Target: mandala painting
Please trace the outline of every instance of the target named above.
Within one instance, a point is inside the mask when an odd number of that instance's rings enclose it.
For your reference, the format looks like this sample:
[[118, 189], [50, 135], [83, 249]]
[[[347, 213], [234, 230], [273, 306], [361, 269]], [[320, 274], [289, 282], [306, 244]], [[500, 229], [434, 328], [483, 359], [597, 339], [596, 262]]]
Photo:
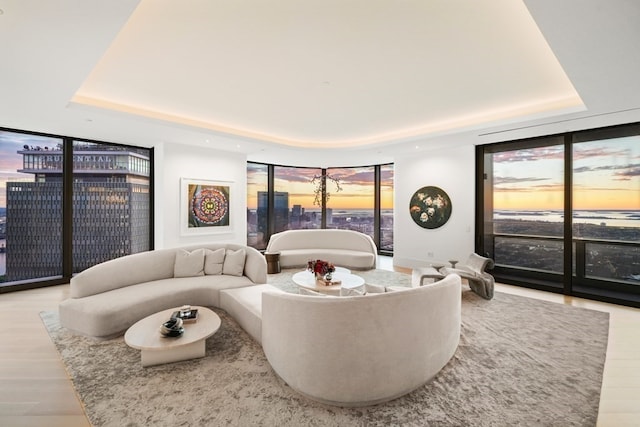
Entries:
[[187, 230], [214, 231], [221, 231], [221, 229], [228, 229], [230, 225], [230, 185], [221, 182], [203, 181], [183, 180], [183, 193], [185, 197], [182, 200], [183, 212], [187, 212], [184, 217], [185, 225]]
[[438, 187], [432, 186], [426, 186], [415, 192], [410, 201], [410, 214], [414, 222], [423, 228], [434, 229], [442, 226], [449, 220], [452, 210], [452, 206], [451, 201], [447, 193]]

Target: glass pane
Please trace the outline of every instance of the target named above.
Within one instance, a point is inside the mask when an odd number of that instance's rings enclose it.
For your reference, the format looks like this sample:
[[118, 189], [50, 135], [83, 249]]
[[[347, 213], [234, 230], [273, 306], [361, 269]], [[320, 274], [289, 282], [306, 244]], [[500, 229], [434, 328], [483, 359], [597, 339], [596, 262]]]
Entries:
[[[494, 243], [494, 259], [497, 265], [512, 267], [531, 268], [544, 271], [562, 272], [562, 254], [564, 187], [564, 147], [560, 145], [547, 146], [500, 152], [491, 154], [490, 165], [492, 171], [491, 184], [493, 222], [488, 228], [496, 235]], [[531, 240], [527, 239], [498, 238], [498, 235], [526, 237], [527, 236], [542, 236], [556, 238]]]
[[514, 267], [541, 272], [563, 273], [563, 240], [531, 239], [502, 236], [495, 236], [495, 262], [501, 266]]
[[380, 233], [380, 250], [393, 251], [394, 247], [393, 233], [394, 197], [394, 165], [383, 165], [380, 167], [381, 179], [381, 190], [381, 210]]
[[62, 140], [58, 139], [4, 131], [0, 131], [0, 188], [0, 279], [4, 285], [12, 285], [8, 282], [39, 279], [62, 276]]
[[[626, 281], [640, 284], [640, 253], [637, 246], [615, 245], [616, 241], [640, 243], [640, 155], [640, 136], [629, 137], [574, 143], [573, 148], [573, 235], [585, 249], [584, 272], [576, 271], [577, 275], [607, 280]], [[597, 244], [592, 241], [603, 242], [611, 242], [611, 244]]]
[[585, 277], [626, 282], [632, 284], [640, 284], [640, 246], [632, 246], [609, 244], [585, 243]]
[[322, 214], [321, 205], [315, 204], [315, 195], [319, 190], [318, 183], [322, 170], [318, 168], [274, 167], [274, 197], [275, 233], [289, 229], [317, 229], [322, 228]]
[[267, 243], [267, 228], [268, 224], [267, 220], [268, 208], [268, 165], [252, 163], [247, 163], [247, 244], [257, 249], [262, 250], [266, 249]]
[[73, 141], [73, 272], [77, 273], [95, 264], [126, 255], [149, 250], [150, 222], [150, 151], [146, 149], [117, 146], [79, 141]]
[[327, 191], [328, 195], [327, 206], [327, 228], [354, 230], [366, 234], [374, 239], [374, 218], [375, 198], [374, 187], [375, 183], [374, 166], [369, 167], [343, 168], [333, 168], [327, 169]]

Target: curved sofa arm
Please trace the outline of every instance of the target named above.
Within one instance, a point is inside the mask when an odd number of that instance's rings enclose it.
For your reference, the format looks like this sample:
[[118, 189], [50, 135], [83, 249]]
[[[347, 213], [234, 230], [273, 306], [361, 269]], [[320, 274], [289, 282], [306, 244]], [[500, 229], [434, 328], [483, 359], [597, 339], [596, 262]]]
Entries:
[[265, 292], [262, 298], [262, 343], [265, 354], [276, 373], [293, 389], [308, 397], [326, 404], [342, 406], [361, 406], [379, 403], [404, 395], [432, 379], [455, 353], [459, 342], [461, 315], [461, 280], [459, 276], [451, 275], [433, 284], [401, 291], [350, 297], [325, 297]]
[[246, 253], [245, 268], [244, 273], [251, 281], [257, 284], [267, 284], [267, 263], [265, 257], [259, 251], [252, 247], [247, 246], [245, 247]]

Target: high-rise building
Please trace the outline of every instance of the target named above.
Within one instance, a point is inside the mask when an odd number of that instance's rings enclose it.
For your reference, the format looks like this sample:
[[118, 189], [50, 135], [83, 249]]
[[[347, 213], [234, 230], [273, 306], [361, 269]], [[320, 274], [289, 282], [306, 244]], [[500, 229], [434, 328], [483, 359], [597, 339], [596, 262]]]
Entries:
[[[149, 234], [150, 196], [149, 192], [150, 158], [146, 149], [132, 149], [99, 144], [75, 142], [73, 149], [73, 271], [78, 272], [100, 262], [149, 249]], [[59, 275], [62, 262], [62, 237], [61, 233], [63, 177], [63, 154], [61, 146], [41, 148], [25, 146], [23, 150], [17, 152], [23, 156], [23, 168], [17, 172], [35, 175], [33, 182], [7, 182], [6, 267], [6, 281], [13, 281]]]
[[[274, 192], [274, 203], [275, 233], [289, 229], [289, 192]], [[258, 233], [265, 233], [262, 235], [267, 235], [268, 192], [259, 190], [257, 200], [258, 229]]]

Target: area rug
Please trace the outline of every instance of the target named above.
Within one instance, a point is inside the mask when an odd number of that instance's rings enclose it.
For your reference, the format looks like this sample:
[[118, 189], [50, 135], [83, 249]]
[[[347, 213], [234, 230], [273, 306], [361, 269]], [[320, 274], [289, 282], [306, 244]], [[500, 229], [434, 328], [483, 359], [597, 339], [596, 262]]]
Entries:
[[[60, 327], [57, 312], [42, 312], [42, 319], [61, 356], [91, 423], [95, 426], [459, 426], [592, 426], [596, 424], [608, 333], [609, 314], [497, 292], [493, 300], [484, 300], [466, 288], [462, 294], [462, 331], [460, 345], [455, 355], [433, 381], [409, 394], [387, 403], [361, 408], [339, 408], [316, 403], [297, 394], [275, 375], [259, 345], [239, 327], [233, 319], [220, 309], [214, 309], [223, 320], [220, 330], [207, 340], [206, 358], [153, 367], [141, 368], [139, 351], [127, 347], [122, 338], [99, 341], [73, 335]], [[380, 271], [372, 273], [366, 280], [398, 284], [406, 279], [406, 275]], [[288, 271], [269, 277], [271, 283], [287, 285]]]

